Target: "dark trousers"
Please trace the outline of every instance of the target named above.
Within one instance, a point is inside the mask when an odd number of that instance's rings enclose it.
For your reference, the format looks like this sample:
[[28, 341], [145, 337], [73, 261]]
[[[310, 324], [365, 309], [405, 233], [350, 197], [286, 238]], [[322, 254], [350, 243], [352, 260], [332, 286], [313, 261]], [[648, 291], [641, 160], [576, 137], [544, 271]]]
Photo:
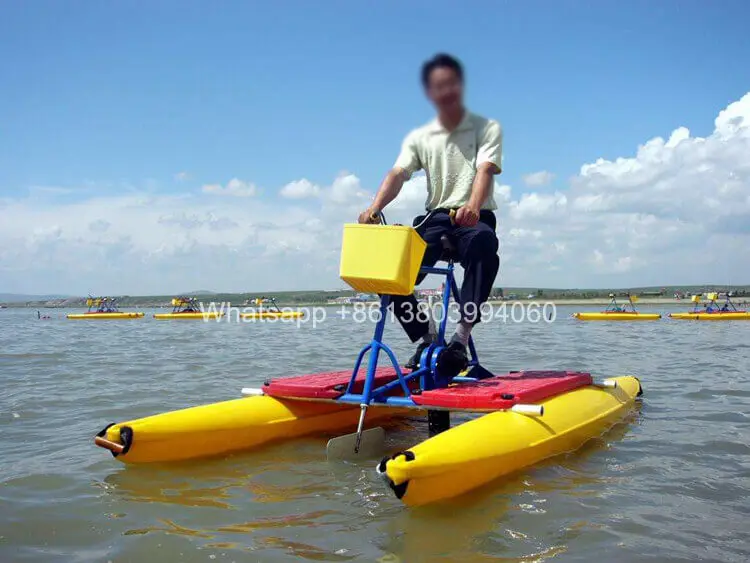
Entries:
[[[494, 212], [482, 209], [478, 224], [473, 227], [461, 227], [453, 225], [447, 211], [437, 211], [422, 225], [416, 229], [427, 244], [422, 263], [422, 267], [432, 267], [439, 260], [443, 251], [441, 240], [442, 235], [448, 235], [455, 248], [458, 259], [464, 270], [464, 277], [460, 292], [460, 311], [462, 319], [475, 324], [480, 321], [480, 306], [487, 301], [499, 268], [498, 241], [495, 231], [496, 227], [496, 218]], [[393, 309], [395, 314], [411, 341], [415, 342], [427, 334], [430, 325], [424, 315], [418, 315], [418, 302], [413, 294], [408, 296], [392, 296]], [[420, 274], [415, 282], [418, 286], [427, 274]], [[413, 225], [417, 225], [423, 220], [424, 216], [415, 218]]]

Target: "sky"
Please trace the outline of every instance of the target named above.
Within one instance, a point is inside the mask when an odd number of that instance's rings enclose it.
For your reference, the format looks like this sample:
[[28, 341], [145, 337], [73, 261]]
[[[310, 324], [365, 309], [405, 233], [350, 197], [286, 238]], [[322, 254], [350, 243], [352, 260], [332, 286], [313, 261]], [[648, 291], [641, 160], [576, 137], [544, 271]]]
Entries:
[[[142, 1], [124, 2], [17, 0], [0, 4], [0, 292], [50, 294], [165, 294], [199, 290], [243, 292], [344, 288], [338, 274], [342, 227], [368, 205], [409, 131], [435, 117], [419, 83], [420, 64], [438, 51], [454, 54], [465, 64], [467, 108], [503, 124], [504, 168], [495, 185], [501, 265], [495, 286], [565, 288], [717, 283], [750, 284], [750, 4], [743, 0], [587, 1], [430, 1], [359, 3], [340, 0], [257, 2]], [[408, 222], [424, 208], [425, 176], [416, 176], [386, 214], [390, 221]]]

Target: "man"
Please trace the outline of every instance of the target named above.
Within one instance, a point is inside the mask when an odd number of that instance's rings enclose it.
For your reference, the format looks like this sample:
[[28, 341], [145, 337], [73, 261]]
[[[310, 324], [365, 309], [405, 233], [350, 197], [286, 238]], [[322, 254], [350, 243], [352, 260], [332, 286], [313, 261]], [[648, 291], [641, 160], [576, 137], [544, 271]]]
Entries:
[[[422, 266], [433, 266], [442, 253], [441, 236], [447, 234], [453, 242], [465, 273], [460, 295], [460, 321], [441, 359], [441, 364], [458, 373], [468, 363], [467, 348], [472, 327], [480, 320], [480, 307], [488, 298], [499, 268], [498, 241], [496, 234], [495, 202], [493, 198], [494, 176], [501, 173], [502, 129], [499, 123], [469, 112], [463, 105], [463, 69], [459, 61], [447, 54], [439, 54], [423, 64], [421, 76], [425, 93], [437, 110], [437, 119], [407, 134], [400, 155], [382, 183], [371, 206], [359, 216], [359, 223], [370, 223], [397, 197], [404, 183], [418, 170], [425, 169], [427, 180], [426, 216], [417, 217], [413, 223], [427, 244]], [[414, 355], [405, 366], [416, 370], [422, 353], [436, 338], [435, 323], [419, 314], [415, 296], [406, 297], [393, 296], [394, 312], [412, 342], [421, 341]], [[449, 214], [455, 209], [455, 221]], [[425, 276], [419, 276], [416, 283], [420, 283]]]

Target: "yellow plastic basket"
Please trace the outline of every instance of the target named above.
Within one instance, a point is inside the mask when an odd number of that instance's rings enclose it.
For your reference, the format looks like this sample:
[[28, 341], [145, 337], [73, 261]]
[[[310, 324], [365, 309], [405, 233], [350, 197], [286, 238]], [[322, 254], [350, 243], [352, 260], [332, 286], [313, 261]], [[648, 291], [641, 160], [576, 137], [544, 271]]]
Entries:
[[397, 295], [409, 295], [413, 291], [427, 244], [411, 226], [346, 224], [344, 228], [340, 267], [340, 278], [358, 292]]

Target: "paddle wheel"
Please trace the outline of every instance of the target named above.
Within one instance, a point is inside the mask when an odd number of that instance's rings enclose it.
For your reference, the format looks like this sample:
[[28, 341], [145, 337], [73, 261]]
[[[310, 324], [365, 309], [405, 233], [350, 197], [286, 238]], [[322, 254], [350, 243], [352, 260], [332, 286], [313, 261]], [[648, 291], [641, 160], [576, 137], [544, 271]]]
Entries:
[[260, 297], [252, 300], [253, 304], [258, 307], [258, 313], [268, 312], [275, 313], [282, 313], [281, 309], [277, 305], [275, 298]]
[[116, 302], [116, 298], [110, 297], [93, 297], [89, 296], [86, 301], [88, 308], [87, 314], [98, 313], [121, 313]]
[[624, 294], [628, 299], [627, 303], [622, 305], [618, 304], [616, 297], [614, 293], [609, 293], [610, 302], [604, 312], [605, 313], [637, 313], [634, 303], [638, 300], [638, 297], [629, 293]]
[[173, 308], [172, 314], [199, 313], [200, 309], [198, 300], [194, 297], [188, 297], [182, 296], [171, 299], [171, 304]]

